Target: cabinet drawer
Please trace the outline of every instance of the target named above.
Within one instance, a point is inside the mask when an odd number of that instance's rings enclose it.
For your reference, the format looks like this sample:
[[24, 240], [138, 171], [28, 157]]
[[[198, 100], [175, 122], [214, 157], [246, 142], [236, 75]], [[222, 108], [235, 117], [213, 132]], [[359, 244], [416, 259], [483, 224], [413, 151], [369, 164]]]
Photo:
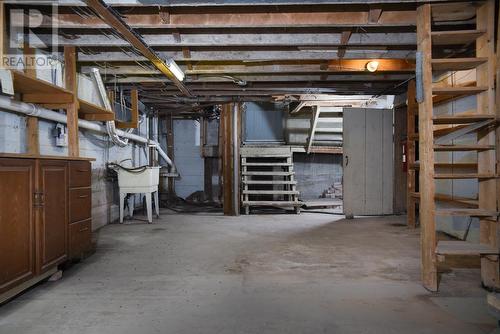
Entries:
[[70, 232], [69, 235], [69, 251], [70, 259], [79, 259], [83, 258], [85, 253], [89, 252], [91, 248], [91, 219], [87, 220], [70, 224], [69, 227]]
[[69, 213], [70, 219], [70, 223], [87, 219], [91, 218], [91, 188], [78, 188], [76, 189], [70, 189], [70, 208]]
[[70, 187], [91, 187], [91, 166], [90, 162], [86, 161], [70, 161]]

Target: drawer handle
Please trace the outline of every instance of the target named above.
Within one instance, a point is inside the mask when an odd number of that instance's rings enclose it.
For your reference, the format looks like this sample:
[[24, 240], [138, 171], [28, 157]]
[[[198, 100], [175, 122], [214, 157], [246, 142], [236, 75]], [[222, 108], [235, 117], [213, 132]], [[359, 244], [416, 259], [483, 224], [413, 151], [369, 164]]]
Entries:
[[86, 227], [81, 229], [78, 231], [83, 232], [89, 230], [89, 229], [90, 228]]
[[89, 172], [89, 170], [87, 169], [79, 169], [76, 171], [81, 172]]
[[77, 197], [82, 198], [86, 198], [90, 195], [80, 195]]

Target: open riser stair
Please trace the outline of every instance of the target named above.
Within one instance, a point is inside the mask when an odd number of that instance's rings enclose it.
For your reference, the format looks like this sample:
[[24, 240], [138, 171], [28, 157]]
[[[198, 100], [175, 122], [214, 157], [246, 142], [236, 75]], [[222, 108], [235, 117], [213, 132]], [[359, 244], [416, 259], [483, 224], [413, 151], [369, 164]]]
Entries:
[[242, 191], [241, 189], [242, 203], [246, 214], [250, 214], [250, 207], [268, 206], [291, 207], [295, 209], [296, 213], [300, 213], [299, 191], [297, 189], [297, 184], [293, 167], [293, 155], [289, 146], [273, 147], [251, 147], [243, 146], [241, 149], [241, 165]]
[[[476, 256], [481, 259], [482, 284], [489, 288], [500, 289], [499, 262], [497, 188], [497, 151], [495, 134], [498, 126], [498, 112], [495, 106], [495, 86], [494, 82], [495, 62], [494, 44], [495, 0], [478, 1], [472, 16], [476, 18], [476, 28], [471, 30], [439, 31], [442, 27], [433, 26], [432, 17], [433, 4], [422, 4], [417, 11], [417, 44], [423, 58], [421, 73], [416, 82], [411, 82], [408, 89], [408, 225], [416, 226], [416, 208], [418, 204], [420, 213], [423, 284], [428, 290], [437, 291], [439, 284], [439, 264], [449, 257], [454, 258]], [[439, 240], [436, 228], [436, 218], [445, 216], [479, 220], [480, 240], [477, 244], [466, 240]], [[475, 180], [478, 188], [477, 196], [466, 198], [448, 194], [439, 194], [437, 182], [456, 182], [453, 180]], [[437, 108], [445, 103], [467, 97], [476, 99], [475, 109], [443, 115]], [[463, 45], [473, 52], [444, 56], [439, 54], [440, 45]], [[469, 71], [464, 75], [474, 77], [476, 82], [456, 83], [454, 74], [461, 71]], [[416, 102], [418, 88], [422, 89], [421, 100]], [[453, 4], [447, 4], [452, 11]]]

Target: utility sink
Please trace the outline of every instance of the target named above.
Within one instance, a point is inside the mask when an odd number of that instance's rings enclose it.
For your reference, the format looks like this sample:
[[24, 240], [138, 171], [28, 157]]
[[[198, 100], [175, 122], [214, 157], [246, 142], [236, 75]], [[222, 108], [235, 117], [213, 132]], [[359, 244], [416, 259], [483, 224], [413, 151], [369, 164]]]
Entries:
[[122, 168], [118, 169], [118, 183], [120, 188], [153, 188], [158, 186], [159, 182], [159, 175], [160, 167], [146, 167], [141, 171], [128, 171]]

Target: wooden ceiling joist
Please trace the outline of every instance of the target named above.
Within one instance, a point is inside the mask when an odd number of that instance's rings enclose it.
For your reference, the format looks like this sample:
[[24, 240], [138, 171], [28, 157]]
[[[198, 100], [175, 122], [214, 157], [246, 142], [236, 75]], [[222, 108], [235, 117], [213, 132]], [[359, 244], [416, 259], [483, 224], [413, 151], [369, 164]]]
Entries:
[[143, 40], [138, 34], [133, 31], [113, 9], [101, 0], [85, 0], [85, 4], [94, 10], [97, 15], [105, 22], [114, 29], [126, 40], [145, 57], [162, 73], [170, 79], [179, 89], [182, 93], [188, 96], [192, 96], [192, 94], [189, 90], [170, 70], [163, 59], [158, 56]]

